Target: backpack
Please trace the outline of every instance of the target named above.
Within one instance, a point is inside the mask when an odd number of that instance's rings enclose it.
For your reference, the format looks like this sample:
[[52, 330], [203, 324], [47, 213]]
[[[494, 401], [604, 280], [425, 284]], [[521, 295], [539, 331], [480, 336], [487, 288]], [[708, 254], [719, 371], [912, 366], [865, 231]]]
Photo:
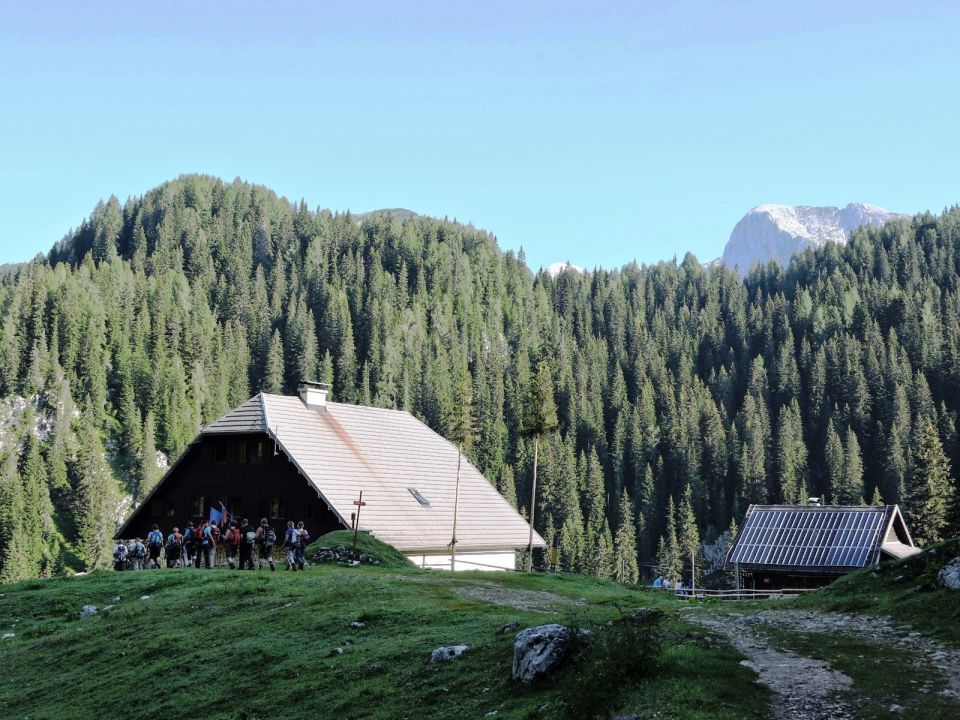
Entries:
[[211, 545], [213, 543], [212, 530], [210, 525], [204, 527], [202, 534], [202, 545], [207, 546]]
[[138, 542], [133, 545], [132, 551], [132, 556], [137, 559], [141, 559], [146, 555], [145, 549], [142, 543]]
[[271, 526], [263, 533], [261, 543], [266, 547], [272, 547], [276, 542], [277, 538], [276, 534], [275, 529]]
[[151, 548], [159, 548], [162, 544], [162, 534], [157, 530], [152, 530], [148, 536], [148, 543]]
[[241, 535], [240, 531], [236, 528], [230, 528], [227, 532], [225, 537], [228, 544], [234, 546], [239, 546], [241, 539]]
[[300, 538], [302, 544], [305, 545], [309, 544], [310, 537], [305, 527], [298, 530]]
[[254, 545], [256, 538], [256, 531], [251, 529], [245, 533], [244, 538], [247, 545], [252, 546]]
[[187, 528], [182, 535], [182, 539], [183, 543], [188, 545], [192, 543], [194, 539], [194, 528]]
[[289, 543], [291, 547], [299, 547], [300, 543], [300, 535], [299, 531], [295, 528], [291, 528], [289, 531]]

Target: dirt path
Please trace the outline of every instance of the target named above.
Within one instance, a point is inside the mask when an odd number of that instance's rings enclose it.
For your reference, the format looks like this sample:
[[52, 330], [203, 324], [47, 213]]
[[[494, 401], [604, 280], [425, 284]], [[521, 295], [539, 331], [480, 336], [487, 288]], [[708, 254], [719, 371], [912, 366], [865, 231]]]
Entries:
[[721, 617], [696, 614], [684, 613], [685, 619], [721, 634], [742, 654], [749, 658], [741, 663], [758, 672], [760, 681], [769, 688], [773, 696], [772, 708], [773, 716], [779, 720], [848, 720], [851, 716], [847, 707], [837, 696], [852, 686], [852, 680], [846, 675], [830, 668], [829, 663], [771, 647], [768, 641], [747, 616], [729, 616]]
[[454, 589], [456, 593], [464, 597], [480, 600], [521, 610], [555, 614], [562, 609], [567, 609], [572, 606], [583, 606], [587, 604], [583, 601], [570, 599], [547, 591], [507, 588], [484, 582], [477, 582]]
[[766, 629], [784, 630], [800, 634], [830, 636], [849, 635], [912, 657], [918, 677], [929, 676], [931, 670], [939, 673], [945, 686], [938, 694], [953, 701], [960, 700], [960, 651], [923, 636], [908, 626], [896, 626], [886, 619], [866, 616], [793, 610], [765, 610], [752, 614], [733, 613], [721, 615], [703, 613], [698, 609], [683, 613], [684, 619], [721, 634], [740, 652], [749, 659], [742, 662], [758, 672], [760, 681], [768, 687], [773, 695], [772, 714], [779, 720], [816, 720], [831, 718], [850, 718], [850, 710], [838, 696], [852, 687], [851, 677], [831, 668], [830, 663], [772, 647]]

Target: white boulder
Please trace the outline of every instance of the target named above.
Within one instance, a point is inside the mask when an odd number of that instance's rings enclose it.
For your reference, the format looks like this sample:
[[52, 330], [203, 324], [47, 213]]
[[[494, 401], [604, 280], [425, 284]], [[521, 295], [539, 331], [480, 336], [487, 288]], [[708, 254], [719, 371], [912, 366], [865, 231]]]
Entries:
[[514, 654], [512, 674], [513, 678], [524, 683], [529, 683], [542, 676], [550, 673], [562, 664], [568, 654], [570, 647], [570, 630], [564, 626], [553, 623], [525, 629], [516, 635], [514, 647]]
[[952, 560], [945, 566], [940, 571], [938, 575], [938, 584], [951, 590], [960, 590], [960, 555]]
[[432, 651], [430, 659], [430, 663], [447, 662], [453, 660], [460, 656], [469, 649], [469, 645], [456, 645], [440, 647]]

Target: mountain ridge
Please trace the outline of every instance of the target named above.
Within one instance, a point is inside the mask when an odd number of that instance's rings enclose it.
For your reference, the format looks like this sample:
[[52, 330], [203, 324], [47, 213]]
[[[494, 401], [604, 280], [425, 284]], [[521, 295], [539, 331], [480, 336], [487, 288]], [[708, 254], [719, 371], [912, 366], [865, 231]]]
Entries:
[[887, 222], [908, 216], [865, 203], [849, 203], [846, 207], [772, 204], [761, 204], [748, 211], [734, 227], [720, 259], [722, 264], [745, 275], [754, 265], [773, 260], [786, 267], [794, 255], [808, 248], [818, 248], [829, 242], [846, 243], [851, 232], [865, 225], [877, 227]]

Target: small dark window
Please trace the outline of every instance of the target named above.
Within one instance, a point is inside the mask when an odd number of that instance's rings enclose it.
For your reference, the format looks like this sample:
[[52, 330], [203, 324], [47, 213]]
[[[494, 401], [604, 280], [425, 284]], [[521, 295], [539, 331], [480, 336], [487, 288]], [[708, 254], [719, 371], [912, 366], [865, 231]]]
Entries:
[[270, 508], [270, 518], [275, 519], [287, 518], [289, 514], [289, 508], [290, 504], [288, 498], [276, 497], [271, 499]]
[[247, 444], [247, 451], [248, 455], [247, 462], [254, 463], [262, 463], [264, 460], [264, 441], [256, 441]]
[[205, 497], [197, 497], [192, 500], [191, 506], [191, 510], [190, 514], [194, 517], [200, 517], [204, 516], [205, 501]]
[[164, 514], [167, 516], [172, 517], [176, 515], [176, 502], [172, 501], [166, 501], [165, 506], [165, 510]]
[[430, 507], [430, 501], [416, 489], [411, 487], [408, 490], [418, 502], [420, 504], [426, 507]]
[[249, 462], [248, 458], [249, 444], [241, 440], [237, 445], [237, 461], [242, 464]]
[[228, 444], [224, 441], [217, 441], [214, 445], [214, 463], [226, 463], [228, 460]]

